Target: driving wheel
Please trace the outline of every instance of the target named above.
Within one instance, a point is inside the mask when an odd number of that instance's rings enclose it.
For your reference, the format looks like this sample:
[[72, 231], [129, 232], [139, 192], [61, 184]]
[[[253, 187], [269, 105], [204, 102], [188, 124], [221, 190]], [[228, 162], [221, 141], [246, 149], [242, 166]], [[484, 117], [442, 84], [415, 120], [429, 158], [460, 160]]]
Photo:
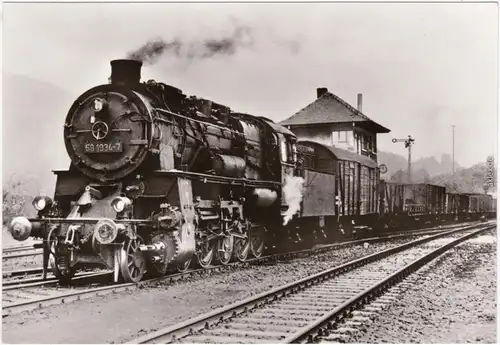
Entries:
[[264, 245], [265, 227], [261, 225], [257, 225], [259, 226], [253, 226], [250, 231], [250, 249], [253, 256], [257, 258], [261, 257], [263, 253], [264, 249]]
[[57, 256], [55, 255], [56, 251], [56, 246], [57, 240], [55, 240], [50, 244], [49, 264], [52, 272], [57, 279], [62, 283], [66, 284], [70, 282], [74, 275], [75, 275], [76, 271], [75, 267], [69, 267], [70, 263], [70, 259], [68, 254]]
[[75, 274], [76, 270], [74, 267], [68, 267], [69, 261], [69, 257], [61, 256], [56, 258], [53, 254], [50, 254], [49, 259], [49, 263], [51, 270], [54, 275], [60, 282], [65, 284], [69, 283]]
[[183, 263], [177, 265], [176, 268], [177, 272], [182, 273], [187, 271], [190, 267], [192, 260], [192, 258], [190, 258]]
[[247, 259], [250, 251], [250, 241], [248, 237], [242, 238], [241, 238], [235, 236], [234, 240], [233, 257], [237, 260], [243, 262]]
[[203, 268], [206, 268], [210, 266], [212, 262], [215, 255], [217, 242], [216, 240], [208, 240], [200, 243], [197, 251], [196, 254], [198, 264]]
[[233, 250], [234, 241], [234, 237], [232, 235], [228, 235], [228, 236], [221, 237], [218, 241], [218, 247], [217, 258], [220, 263], [224, 265], [226, 265], [231, 261]]
[[135, 283], [140, 281], [146, 271], [146, 261], [144, 255], [144, 253], [139, 250], [139, 246], [144, 243], [141, 237], [138, 236], [134, 239], [130, 239], [125, 242], [122, 249], [120, 251], [120, 273], [122, 277], [125, 282], [131, 282]]

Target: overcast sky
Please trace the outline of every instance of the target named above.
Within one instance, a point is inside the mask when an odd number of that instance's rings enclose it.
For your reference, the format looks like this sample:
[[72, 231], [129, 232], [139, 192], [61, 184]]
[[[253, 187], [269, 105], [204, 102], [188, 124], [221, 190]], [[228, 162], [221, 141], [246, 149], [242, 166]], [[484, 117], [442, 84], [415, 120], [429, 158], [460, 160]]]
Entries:
[[[413, 154], [418, 157], [451, 153], [452, 139], [451, 124], [456, 125], [456, 158], [459, 164], [468, 166], [483, 160], [496, 149], [497, 127], [497, 71], [498, 30], [497, 5], [481, 3], [471, 4], [362, 4], [350, 3], [304, 4], [19, 4], [3, 5], [3, 73], [25, 75], [57, 85], [76, 96], [92, 86], [106, 82], [110, 74], [109, 60], [123, 57], [149, 40], [162, 37], [166, 42], [176, 39], [194, 44], [205, 39], [227, 37], [240, 27], [246, 28], [242, 41], [233, 54], [215, 55], [211, 58], [176, 56], [167, 52], [154, 65], [143, 67], [143, 80], [152, 78], [180, 88], [187, 94], [209, 98], [228, 105], [233, 109], [271, 118], [277, 122], [287, 118], [315, 99], [317, 87], [325, 87], [355, 106], [357, 92], [364, 94], [363, 112], [375, 121], [392, 130], [390, 134], [379, 135], [379, 149], [407, 155], [403, 145], [390, 143], [393, 137], [405, 137], [409, 134], [416, 138]], [[61, 127], [66, 115], [61, 113]]]

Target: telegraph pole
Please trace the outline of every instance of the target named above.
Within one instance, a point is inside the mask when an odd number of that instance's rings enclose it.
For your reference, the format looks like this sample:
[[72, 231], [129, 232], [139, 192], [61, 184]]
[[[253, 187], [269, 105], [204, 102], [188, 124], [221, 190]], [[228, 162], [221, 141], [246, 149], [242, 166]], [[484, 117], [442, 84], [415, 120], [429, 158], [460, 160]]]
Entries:
[[412, 183], [411, 168], [411, 148], [415, 140], [416, 139], [411, 138], [411, 135], [408, 135], [408, 139], [399, 139], [393, 138], [392, 141], [394, 143], [400, 142], [404, 142], [405, 144], [405, 148], [408, 148], [408, 170], [407, 175], [408, 173], [408, 179], [409, 183]]
[[454, 157], [455, 147], [455, 125], [452, 125], [452, 136], [453, 140], [452, 153], [452, 167], [453, 179], [453, 183], [455, 183], [455, 161]]

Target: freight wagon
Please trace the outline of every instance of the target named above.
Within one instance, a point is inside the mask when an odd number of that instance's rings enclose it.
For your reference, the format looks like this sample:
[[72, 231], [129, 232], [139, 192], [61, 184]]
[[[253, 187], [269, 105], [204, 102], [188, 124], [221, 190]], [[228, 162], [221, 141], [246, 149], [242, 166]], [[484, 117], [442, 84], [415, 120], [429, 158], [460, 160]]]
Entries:
[[376, 163], [367, 157], [359, 155], [339, 148], [310, 141], [298, 141], [297, 147], [302, 175], [304, 179], [304, 192], [300, 215], [296, 221], [297, 229], [310, 229], [310, 232], [293, 234], [304, 240], [303, 236], [310, 236], [309, 240], [320, 241], [324, 239], [337, 239], [359, 233], [373, 228], [377, 220], [378, 208], [378, 199], [377, 186], [379, 182], [379, 173]]
[[446, 188], [442, 186], [420, 183], [413, 184], [409, 183], [402, 183], [387, 181], [381, 181], [380, 186], [380, 213], [381, 219], [387, 223], [389, 227], [400, 226], [410, 226], [424, 223], [425, 224], [440, 220], [441, 216], [445, 214], [446, 194]]
[[468, 214], [468, 218], [472, 220], [477, 219], [484, 218], [489, 217], [487, 218], [493, 217], [496, 210], [493, 205], [493, 199], [491, 195], [485, 194], [468, 194], [469, 200]]
[[469, 199], [468, 195], [461, 193], [456, 193], [446, 192], [446, 213], [450, 219], [463, 221], [467, 218], [469, 207]]

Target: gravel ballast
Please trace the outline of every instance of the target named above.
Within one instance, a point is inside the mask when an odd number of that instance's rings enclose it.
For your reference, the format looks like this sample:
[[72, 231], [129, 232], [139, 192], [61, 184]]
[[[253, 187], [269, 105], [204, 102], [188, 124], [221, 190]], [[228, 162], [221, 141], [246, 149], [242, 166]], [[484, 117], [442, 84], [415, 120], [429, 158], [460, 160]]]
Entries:
[[367, 248], [361, 245], [337, 249], [331, 252], [275, 264], [252, 266], [236, 271], [216, 273], [178, 282], [174, 284], [160, 284], [156, 287], [99, 297], [70, 304], [54, 306], [31, 312], [10, 316], [3, 319], [3, 341], [10, 343], [121, 343], [141, 335], [146, 332], [171, 325], [222, 306], [239, 301], [254, 295], [366, 255], [410, 241], [406, 239], [385, 243], [370, 244]]
[[496, 231], [486, 234], [463, 243], [449, 251], [418, 273], [420, 277], [410, 289], [401, 294], [399, 298], [373, 320], [360, 336], [351, 338], [349, 342], [360, 343], [496, 343], [496, 248]]
[[[75, 303], [50, 307], [41, 310], [10, 316], [3, 319], [3, 342], [15, 343], [122, 343], [150, 331], [174, 324], [189, 318], [238, 301], [268, 290], [366, 255], [410, 241], [406, 239], [385, 243], [372, 244], [366, 248], [360, 244], [354, 247], [337, 249], [329, 253], [273, 264], [252, 266], [236, 271], [220, 272], [190, 279], [171, 284], [158, 284], [158, 286], [114, 295], [109, 295]], [[399, 327], [404, 324], [391, 324], [386, 320], [382, 320], [391, 331], [383, 328], [377, 329], [378, 321], [374, 322], [363, 337], [375, 336], [375, 338], [359, 338], [356, 342], [378, 343], [383, 342], [454, 342], [454, 340], [444, 338], [432, 341], [418, 338], [419, 332], [412, 328], [404, 333]], [[459, 284], [447, 282], [443, 277], [448, 277], [457, 265], [453, 263], [448, 265], [441, 263], [431, 277], [426, 291], [422, 290], [422, 296], [431, 295], [435, 291], [448, 297], [447, 303], [458, 303], [457, 293], [449, 288], [458, 288]], [[482, 257], [485, 263], [480, 263], [472, 273], [491, 267], [484, 265], [495, 256], [486, 250], [473, 251], [477, 246], [468, 242], [453, 251], [460, 253], [459, 259], [467, 258], [474, 261], [476, 257]], [[399, 308], [401, 315], [407, 320], [418, 319], [420, 301], [411, 300], [403, 303], [402, 301], [382, 313], [381, 318]], [[481, 308], [487, 308], [487, 304], [481, 304], [484, 298], [493, 302], [493, 324], [495, 320], [495, 260], [492, 264], [493, 271], [486, 271], [490, 276], [476, 282], [487, 281], [493, 286], [493, 297], [487, 294], [478, 303]], [[461, 303], [474, 296], [470, 287], [463, 291]], [[435, 326], [437, 335], [442, 332], [437, 321], [427, 321], [427, 326]], [[462, 313], [461, 306], [452, 307], [458, 314]], [[416, 291], [406, 292], [416, 296], [419, 290], [424, 288], [419, 286]], [[429, 309], [431, 314], [424, 316], [429, 320], [435, 312]], [[396, 317], [388, 315], [388, 319], [396, 323]], [[492, 244], [482, 243], [479, 247], [484, 248]], [[414, 311], [415, 315], [408, 314], [408, 310]], [[442, 305], [435, 309], [446, 309]], [[470, 283], [476, 283], [473, 277]], [[442, 284], [436, 286], [436, 281]], [[477, 298], [482, 296], [480, 291]], [[490, 342], [485, 339], [481, 342]]]

